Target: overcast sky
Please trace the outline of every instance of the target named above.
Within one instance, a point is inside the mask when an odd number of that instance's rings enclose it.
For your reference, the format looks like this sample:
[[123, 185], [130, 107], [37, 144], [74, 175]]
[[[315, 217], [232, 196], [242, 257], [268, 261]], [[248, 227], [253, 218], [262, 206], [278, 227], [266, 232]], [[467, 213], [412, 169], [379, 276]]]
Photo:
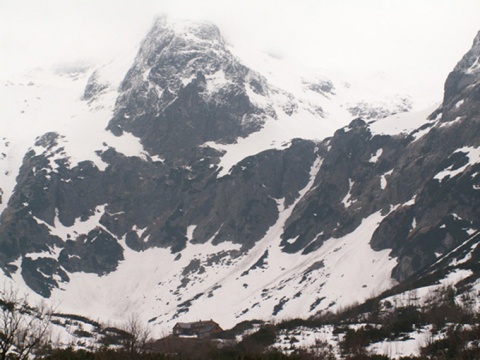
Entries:
[[229, 42], [276, 54], [312, 66], [324, 69], [335, 68], [346, 71], [377, 71], [390, 73], [400, 77], [407, 73], [413, 79], [424, 79], [443, 84], [447, 74], [464, 53], [469, 49], [480, 26], [480, 0], [186, 0], [0, 0], [0, 78], [32, 67], [79, 60], [103, 61], [137, 44], [149, 29], [156, 14], [165, 13], [173, 17], [206, 19], [215, 22]]

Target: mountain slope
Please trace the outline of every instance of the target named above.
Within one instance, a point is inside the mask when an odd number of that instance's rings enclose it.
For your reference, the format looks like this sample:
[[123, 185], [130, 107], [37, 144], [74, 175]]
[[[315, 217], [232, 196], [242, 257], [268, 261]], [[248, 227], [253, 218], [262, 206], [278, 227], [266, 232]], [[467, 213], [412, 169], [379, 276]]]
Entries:
[[[472, 48], [448, 77], [442, 106], [419, 113], [394, 114], [410, 108], [404, 97], [383, 109], [367, 105], [349, 106], [348, 90], [333, 81], [297, 79], [290, 89], [281, 89], [281, 82], [249, 68], [229, 49], [214, 24], [190, 22], [171, 24], [162, 18], [157, 21], [135, 55], [97, 69], [58, 73], [47, 78], [50, 83], [72, 81], [77, 85], [64, 99], [65, 111], [46, 126], [41, 126], [20, 142], [20, 150], [6, 154], [2, 162], [20, 169], [14, 183], [11, 173], [1, 178], [5, 191], [0, 227], [0, 265], [6, 278], [62, 305], [62, 311], [108, 320], [120, 320], [133, 309], [160, 329], [194, 318], [216, 318], [225, 328], [246, 319], [306, 317], [364, 300], [407, 279], [421, 276], [430, 268], [447, 276], [453, 258], [471, 250], [467, 263], [474, 266], [478, 223], [480, 140], [478, 132], [479, 34]], [[30, 115], [30, 123], [55, 114], [58, 93], [42, 88], [29, 92], [12, 88], [12, 99], [45, 93], [51, 101]], [[25, 154], [20, 167], [19, 151]], [[352, 114], [364, 116], [352, 121]]]

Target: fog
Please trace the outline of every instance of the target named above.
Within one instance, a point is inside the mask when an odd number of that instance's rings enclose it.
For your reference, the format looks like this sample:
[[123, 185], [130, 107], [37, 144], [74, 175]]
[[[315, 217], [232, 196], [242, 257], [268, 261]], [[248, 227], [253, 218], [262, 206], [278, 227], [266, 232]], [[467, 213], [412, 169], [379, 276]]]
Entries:
[[480, 0], [276, 0], [230, 0], [45, 0], [0, 0], [0, 78], [31, 68], [81, 60], [99, 64], [137, 45], [148, 30], [155, 16], [162, 14], [175, 18], [193, 18], [210, 20], [218, 25], [227, 41], [232, 44], [270, 53], [310, 67], [316, 67], [327, 73], [331, 69], [347, 72], [384, 73], [407, 82], [415, 82], [412, 87], [426, 86], [423, 91], [435, 91], [443, 86], [444, 78], [469, 47], [480, 26]]

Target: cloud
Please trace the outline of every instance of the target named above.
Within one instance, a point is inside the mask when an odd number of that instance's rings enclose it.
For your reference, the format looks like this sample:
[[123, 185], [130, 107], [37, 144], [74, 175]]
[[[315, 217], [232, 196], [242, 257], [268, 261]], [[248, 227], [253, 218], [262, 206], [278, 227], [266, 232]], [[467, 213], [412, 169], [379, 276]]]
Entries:
[[151, 26], [154, 17], [160, 13], [166, 13], [173, 17], [207, 19], [216, 23], [229, 43], [289, 58], [294, 61], [323, 69], [335, 68], [349, 72], [386, 72], [395, 75], [410, 73], [412, 79], [438, 79], [436, 85], [444, 80], [448, 72], [468, 49], [480, 25], [480, 2], [476, 0], [279, 0], [136, 0], [42, 0], [0, 0], [0, 76], [38, 66], [47, 66], [54, 63], [79, 60], [103, 61], [138, 44]]

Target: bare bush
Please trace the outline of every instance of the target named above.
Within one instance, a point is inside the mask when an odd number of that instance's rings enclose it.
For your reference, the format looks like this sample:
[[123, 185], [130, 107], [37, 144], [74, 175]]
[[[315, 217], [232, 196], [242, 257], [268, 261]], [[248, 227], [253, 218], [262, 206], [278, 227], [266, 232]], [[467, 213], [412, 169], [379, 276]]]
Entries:
[[150, 330], [146, 324], [142, 323], [138, 314], [131, 314], [129, 317], [122, 330], [125, 332], [125, 335], [123, 343], [124, 350], [132, 356], [135, 356], [146, 352], [147, 345], [150, 340]]
[[37, 353], [47, 345], [49, 341], [49, 331], [52, 311], [43, 304], [39, 306], [35, 307], [30, 306], [27, 296], [19, 296], [18, 291], [10, 287], [5, 287], [0, 293], [0, 359], [3, 360], [12, 357], [19, 360], [27, 359], [33, 354]]

